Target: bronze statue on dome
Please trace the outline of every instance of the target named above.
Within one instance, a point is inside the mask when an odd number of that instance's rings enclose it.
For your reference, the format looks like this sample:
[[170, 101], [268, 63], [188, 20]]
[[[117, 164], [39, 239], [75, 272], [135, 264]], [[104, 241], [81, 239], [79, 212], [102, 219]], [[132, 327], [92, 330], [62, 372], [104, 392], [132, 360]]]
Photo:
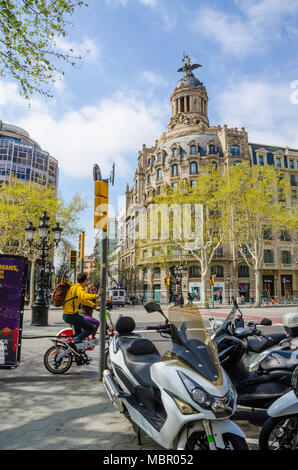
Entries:
[[184, 65], [176, 71], [181, 72], [186, 72], [186, 74], [192, 73], [192, 70], [203, 66], [199, 64], [191, 64], [191, 60], [190, 60], [189, 56], [184, 53], [183, 54], [182, 63], [183, 61]]

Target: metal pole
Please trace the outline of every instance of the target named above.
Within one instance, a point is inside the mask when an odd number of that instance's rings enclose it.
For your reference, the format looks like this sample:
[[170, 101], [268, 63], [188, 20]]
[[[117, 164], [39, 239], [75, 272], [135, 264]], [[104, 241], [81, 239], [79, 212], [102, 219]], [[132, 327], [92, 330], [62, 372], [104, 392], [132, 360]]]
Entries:
[[103, 376], [103, 372], [105, 368], [105, 347], [106, 325], [106, 276], [107, 268], [106, 270], [107, 260], [107, 255], [108, 241], [107, 230], [102, 231], [102, 253], [101, 276], [101, 286], [103, 289], [103, 293], [101, 297], [100, 310], [100, 316], [99, 339], [99, 381], [102, 381]]

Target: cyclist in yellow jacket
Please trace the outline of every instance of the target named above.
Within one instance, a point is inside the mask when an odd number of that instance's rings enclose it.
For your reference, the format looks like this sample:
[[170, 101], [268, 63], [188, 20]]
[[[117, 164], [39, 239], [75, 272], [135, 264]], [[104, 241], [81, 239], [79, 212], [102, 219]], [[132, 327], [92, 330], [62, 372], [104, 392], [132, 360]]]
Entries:
[[71, 286], [66, 295], [63, 307], [63, 320], [73, 326], [75, 331], [75, 336], [73, 341], [67, 344], [77, 353], [80, 348], [79, 343], [82, 344], [83, 340], [94, 333], [95, 328], [93, 324], [85, 319], [79, 312], [79, 305], [83, 303], [93, 307], [97, 299], [104, 291], [100, 288], [97, 294], [88, 294], [84, 289], [87, 283], [87, 274], [83, 273], [79, 273], [77, 276], [77, 283]]

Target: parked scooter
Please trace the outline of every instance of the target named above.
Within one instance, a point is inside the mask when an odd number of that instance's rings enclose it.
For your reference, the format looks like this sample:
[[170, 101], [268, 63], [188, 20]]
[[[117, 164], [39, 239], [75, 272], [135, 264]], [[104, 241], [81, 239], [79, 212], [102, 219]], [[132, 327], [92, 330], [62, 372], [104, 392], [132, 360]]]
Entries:
[[132, 422], [134, 430], [140, 434], [141, 429], [154, 440], [166, 449], [189, 450], [214, 450], [219, 449], [248, 450], [244, 434], [240, 428], [228, 418], [236, 411], [236, 392], [227, 375], [220, 365], [216, 347], [208, 334], [198, 309], [194, 306], [170, 307], [167, 319], [158, 303], [150, 302], [144, 306], [147, 312], [159, 312], [165, 317], [165, 324], [147, 327], [147, 330], [159, 332], [161, 336], [167, 338], [168, 349], [162, 358], [152, 342], [141, 334], [134, 331], [136, 322], [130, 317], [120, 317], [115, 324], [116, 333], [109, 346], [109, 356], [106, 361], [107, 367], [103, 374], [103, 382], [109, 398], [122, 414]]
[[298, 450], [298, 367], [296, 367], [292, 377], [292, 390], [274, 402], [267, 411], [269, 417], [264, 424], [261, 430], [259, 438], [259, 446], [260, 450]]
[[229, 376], [236, 389], [238, 396], [237, 402], [241, 405], [258, 408], [266, 408], [272, 404], [275, 400], [286, 393], [290, 390], [291, 378], [295, 367], [298, 363], [298, 356], [297, 352], [292, 350], [288, 342], [283, 346], [278, 346], [264, 357], [260, 362], [257, 369], [251, 373], [243, 361], [247, 345], [247, 339], [252, 333], [252, 329], [241, 326], [237, 322], [236, 314], [238, 309], [236, 302], [232, 310], [226, 319], [216, 331], [213, 338], [217, 345], [221, 364]]
[[[245, 338], [245, 342], [246, 348], [242, 360], [250, 372], [257, 370], [260, 363], [269, 352], [275, 349], [281, 342], [287, 338], [286, 333], [270, 333], [269, 335], [265, 334], [257, 327], [260, 326], [272, 326], [272, 321], [268, 318], [264, 318], [259, 322], [255, 322], [251, 321], [247, 323], [247, 327], [251, 329], [251, 334]], [[214, 335], [218, 329], [224, 322], [220, 320], [215, 320], [213, 316], [208, 319]], [[245, 325], [242, 313], [238, 307], [239, 316], [235, 320], [235, 325], [237, 328], [246, 326]]]

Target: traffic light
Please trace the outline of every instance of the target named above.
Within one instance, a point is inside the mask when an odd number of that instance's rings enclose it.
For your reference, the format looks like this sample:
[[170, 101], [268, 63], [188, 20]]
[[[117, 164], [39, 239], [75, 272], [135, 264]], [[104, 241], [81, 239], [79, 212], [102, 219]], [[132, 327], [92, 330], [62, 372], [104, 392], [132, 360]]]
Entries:
[[69, 265], [70, 269], [76, 269], [77, 261], [77, 251], [75, 250], [70, 250], [70, 252]]
[[84, 259], [84, 253], [85, 237], [85, 232], [81, 232], [79, 236], [79, 259]]
[[108, 182], [100, 180], [102, 181], [95, 181], [95, 188], [94, 211], [94, 228], [104, 230], [102, 231], [107, 231], [108, 221]]

